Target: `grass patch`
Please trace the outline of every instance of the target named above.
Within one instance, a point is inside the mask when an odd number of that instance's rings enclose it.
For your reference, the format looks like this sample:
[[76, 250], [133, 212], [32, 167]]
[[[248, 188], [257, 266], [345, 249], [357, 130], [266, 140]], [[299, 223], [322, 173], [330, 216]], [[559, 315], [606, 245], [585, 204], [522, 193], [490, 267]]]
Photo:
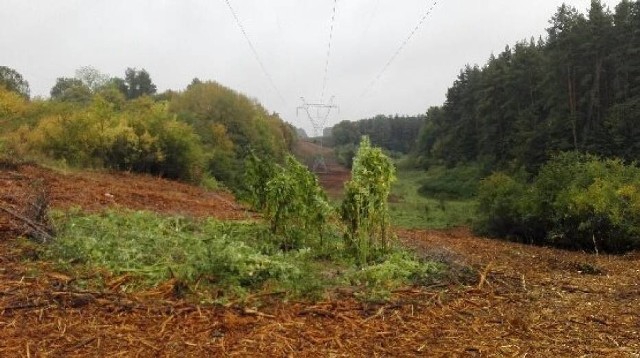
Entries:
[[487, 174], [483, 167], [479, 164], [468, 164], [459, 166], [452, 168], [447, 168], [443, 166], [434, 166], [424, 173], [418, 191], [421, 194], [426, 197], [434, 197], [450, 199], [470, 199], [476, 196], [480, 181]]
[[76, 209], [65, 212], [53, 212], [52, 217], [58, 233], [57, 239], [46, 247], [44, 255], [57, 263], [64, 272], [78, 273], [92, 270], [110, 275], [129, 275], [136, 279], [119, 288], [128, 291], [156, 286], [174, 278], [187, 287], [202, 301], [223, 301], [245, 297], [254, 293], [283, 292], [287, 298], [319, 298], [337, 286], [350, 286], [363, 297], [387, 298], [391, 289], [422, 282], [426, 276], [445, 269], [444, 265], [422, 261], [396, 247], [387, 256], [374, 264], [364, 268], [358, 268], [344, 252], [339, 229], [325, 235], [321, 246], [318, 240], [306, 240], [310, 245], [299, 249], [282, 251], [279, 239], [270, 234], [268, 226], [261, 222], [224, 222], [213, 219], [197, 219], [175, 216], [166, 216], [144, 211], [107, 211], [100, 213], [87, 213]]
[[423, 185], [425, 181], [431, 174], [422, 170], [408, 169], [399, 169], [397, 173], [397, 181], [393, 184], [390, 199], [390, 212], [392, 225], [405, 228], [428, 229], [440, 229], [463, 226], [470, 226], [475, 218], [476, 203], [472, 198], [462, 199], [450, 199], [449, 195], [434, 194], [429, 197], [420, 194], [419, 190]]

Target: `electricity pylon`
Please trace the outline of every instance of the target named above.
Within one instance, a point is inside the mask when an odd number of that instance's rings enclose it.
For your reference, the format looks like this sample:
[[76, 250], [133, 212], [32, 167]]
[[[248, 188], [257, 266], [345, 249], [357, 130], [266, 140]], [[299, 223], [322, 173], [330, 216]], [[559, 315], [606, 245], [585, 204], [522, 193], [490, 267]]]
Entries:
[[321, 172], [320, 169], [322, 169], [322, 172], [327, 172], [327, 167], [322, 152], [324, 131], [330, 114], [332, 110], [339, 110], [338, 106], [333, 103], [335, 97], [331, 97], [328, 103], [308, 103], [303, 96], [301, 98], [303, 105], [297, 107], [296, 113], [298, 116], [301, 109], [305, 112], [313, 127], [314, 133], [314, 137], [319, 137], [321, 150], [319, 154], [314, 158], [314, 162], [311, 169], [316, 172]]

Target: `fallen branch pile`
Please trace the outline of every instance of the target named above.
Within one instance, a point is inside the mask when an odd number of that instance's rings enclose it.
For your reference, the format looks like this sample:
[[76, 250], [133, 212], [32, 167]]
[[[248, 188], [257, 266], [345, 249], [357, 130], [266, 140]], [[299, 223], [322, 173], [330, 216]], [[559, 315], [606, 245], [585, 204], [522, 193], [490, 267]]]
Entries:
[[42, 180], [25, 177], [16, 172], [3, 172], [4, 176], [0, 180], [0, 225], [0, 239], [24, 236], [28, 237], [40, 243], [44, 243], [51, 240], [54, 232], [53, 227], [49, 221], [48, 212], [50, 200], [48, 190], [45, 184]]

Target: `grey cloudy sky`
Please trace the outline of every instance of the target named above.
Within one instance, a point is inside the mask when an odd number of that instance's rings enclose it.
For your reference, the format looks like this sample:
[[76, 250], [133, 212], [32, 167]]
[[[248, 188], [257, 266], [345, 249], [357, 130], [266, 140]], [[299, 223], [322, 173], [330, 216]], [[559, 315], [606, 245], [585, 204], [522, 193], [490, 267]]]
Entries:
[[[285, 120], [309, 130], [308, 119], [295, 116], [302, 95], [310, 102], [319, 100], [322, 87], [333, 0], [230, 0], [266, 68], [284, 100], [273, 89], [238, 28], [224, 0], [1, 0], [0, 21], [0, 64], [16, 69], [29, 81], [33, 95], [47, 96], [57, 77], [72, 77], [78, 67], [90, 65], [112, 76], [123, 76], [127, 67], [147, 68], [159, 90], [184, 88], [195, 77], [213, 80], [257, 99], [268, 109], [279, 113]], [[429, 106], [442, 104], [447, 89], [465, 64], [484, 64], [492, 52], [496, 53], [517, 41], [544, 34], [549, 20], [562, 0], [439, 0], [431, 15], [380, 79], [365, 95], [361, 95], [434, 2], [429, 0], [338, 0], [325, 98], [333, 95], [341, 111], [329, 118], [332, 125], [343, 119], [358, 119], [380, 114], [423, 114]], [[584, 12], [589, 7], [590, 0], [564, 1]], [[602, 1], [613, 9], [618, 1]]]

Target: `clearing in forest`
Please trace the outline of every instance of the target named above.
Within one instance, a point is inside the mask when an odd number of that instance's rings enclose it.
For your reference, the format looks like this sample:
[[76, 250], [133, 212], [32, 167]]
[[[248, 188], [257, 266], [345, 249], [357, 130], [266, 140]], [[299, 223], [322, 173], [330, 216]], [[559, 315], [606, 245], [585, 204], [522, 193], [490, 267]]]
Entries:
[[[112, 277], [101, 291], [70, 290], [71, 281], [87, 279], [58, 273], [54, 265], [29, 255], [30, 249], [12, 237], [28, 229], [4, 211], [0, 220], [0, 356], [150, 356], [417, 356], [592, 356], [635, 357], [640, 353], [640, 323], [637, 312], [640, 305], [640, 257], [637, 253], [624, 256], [593, 255], [524, 245], [476, 237], [462, 229], [444, 231], [396, 230], [402, 241], [424, 256], [440, 259], [458, 268], [460, 281], [441, 286], [395, 291], [391, 301], [383, 304], [356, 300], [347, 293], [332, 300], [315, 302], [283, 302], [275, 297], [260, 297], [261, 307], [231, 303], [227, 306], [204, 305], [176, 298], [175, 285], [171, 282], [133, 294], [123, 293], [118, 289], [127, 280], [126, 276]], [[82, 172], [65, 174], [33, 166], [0, 169], [0, 199], [3, 207], [16, 208], [22, 203], [16, 200], [39, 177], [49, 192], [52, 208], [83, 207], [91, 211], [113, 206], [197, 216], [215, 216], [222, 219], [242, 219], [252, 216], [227, 193], [213, 192], [148, 176]]]

